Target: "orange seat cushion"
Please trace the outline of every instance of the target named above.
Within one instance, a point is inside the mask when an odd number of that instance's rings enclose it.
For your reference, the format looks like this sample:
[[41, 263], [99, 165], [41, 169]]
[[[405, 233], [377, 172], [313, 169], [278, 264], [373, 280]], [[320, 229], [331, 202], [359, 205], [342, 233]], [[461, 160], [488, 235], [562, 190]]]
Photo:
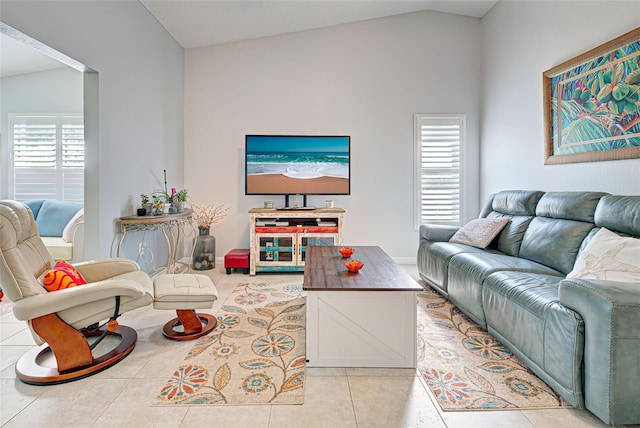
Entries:
[[62, 260], [59, 260], [54, 267], [43, 276], [43, 285], [49, 292], [85, 284], [88, 282], [83, 277], [77, 270], [77, 269], [70, 264]]

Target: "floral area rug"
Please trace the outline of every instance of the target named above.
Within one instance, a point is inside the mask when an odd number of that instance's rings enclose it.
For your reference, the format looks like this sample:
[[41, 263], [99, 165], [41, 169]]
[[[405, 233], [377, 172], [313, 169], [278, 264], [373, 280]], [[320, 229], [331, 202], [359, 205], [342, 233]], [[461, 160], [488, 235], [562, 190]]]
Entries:
[[504, 346], [465, 315], [437, 292], [425, 285], [425, 291], [418, 294], [418, 369], [443, 410], [448, 411], [570, 407], [562, 398], [531, 372]]
[[301, 284], [273, 285], [265, 283], [240, 283], [235, 289], [217, 314], [218, 325], [212, 333], [199, 339], [156, 397], [154, 405], [243, 404], [302, 404], [304, 396], [305, 364], [305, 319], [306, 307]]

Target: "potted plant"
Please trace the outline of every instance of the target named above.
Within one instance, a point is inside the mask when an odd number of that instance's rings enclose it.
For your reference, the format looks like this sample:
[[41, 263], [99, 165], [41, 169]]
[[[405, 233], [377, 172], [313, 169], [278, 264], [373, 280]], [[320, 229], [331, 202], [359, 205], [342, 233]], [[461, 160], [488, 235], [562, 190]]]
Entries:
[[154, 202], [154, 209], [155, 207], [155, 201], [158, 201], [163, 214], [167, 214], [171, 213], [169, 208], [172, 208], [173, 195], [166, 192], [158, 191], [153, 194]]
[[159, 215], [163, 214], [164, 200], [162, 196], [158, 194], [153, 194], [152, 196], [153, 204], [152, 202], [153, 208], [153, 215]]
[[177, 212], [180, 213], [184, 212], [186, 201], [187, 201], [188, 191], [187, 189], [181, 189], [174, 194], [174, 204], [177, 208]]
[[149, 215], [150, 213], [151, 215], [152, 207], [152, 203], [149, 202], [149, 196], [145, 194], [141, 194], [140, 196], [141, 202], [141, 207], [145, 209], [145, 213]]

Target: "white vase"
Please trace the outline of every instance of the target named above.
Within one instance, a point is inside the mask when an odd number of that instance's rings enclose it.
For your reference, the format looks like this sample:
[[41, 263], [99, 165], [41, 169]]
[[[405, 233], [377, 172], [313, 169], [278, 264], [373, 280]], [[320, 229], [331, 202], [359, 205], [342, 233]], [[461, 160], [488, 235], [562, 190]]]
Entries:
[[167, 214], [169, 213], [169, 209], [171, 205], [172, 204], [165, 203], [163, 206], [163, 214]]
[[177, 212], [180, 213], [184, 212], [185, 206], [185, 201], [177, 201], [173, 203], [177, 209]]

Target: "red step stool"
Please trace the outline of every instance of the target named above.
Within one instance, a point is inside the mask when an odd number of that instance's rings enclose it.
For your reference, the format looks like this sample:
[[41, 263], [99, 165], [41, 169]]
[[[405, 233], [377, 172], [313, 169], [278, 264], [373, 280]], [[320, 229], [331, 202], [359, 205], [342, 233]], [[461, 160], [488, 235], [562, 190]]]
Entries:
[[233, 249], [227, 253], [224, 258], [224, 265], [226, 269], [226, 275], [231, 274], [233, 268], [239, 269], [243, 269], [244, 274], [249, 274], [249, 267], [250, 249]]

